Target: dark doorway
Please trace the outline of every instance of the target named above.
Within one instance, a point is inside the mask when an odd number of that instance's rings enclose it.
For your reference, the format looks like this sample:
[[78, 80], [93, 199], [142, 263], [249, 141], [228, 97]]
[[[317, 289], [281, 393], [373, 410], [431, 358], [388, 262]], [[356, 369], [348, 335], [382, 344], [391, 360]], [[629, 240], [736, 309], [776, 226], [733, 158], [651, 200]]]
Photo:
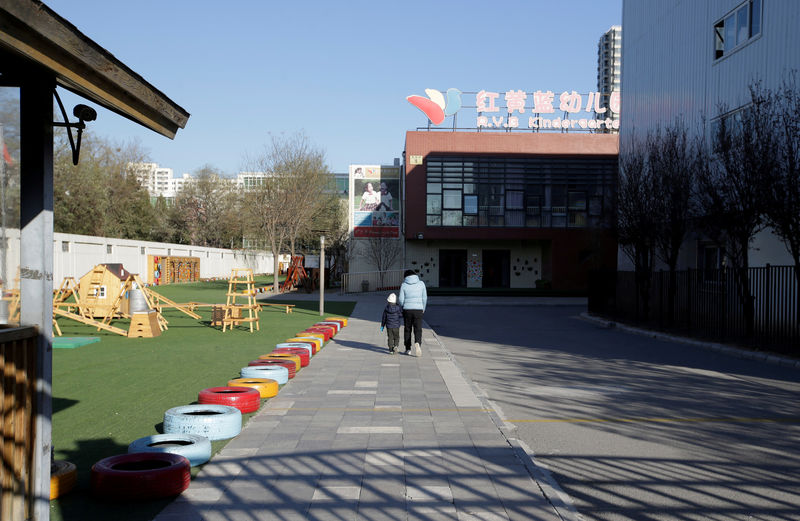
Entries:
[[467, 250], [439, 250], [439, 287], [466, 287], [466, 268]]
[[510, 285], [510, 250], [483, 250], [482, 255], [483, 275], [482, 287], [487, 288], [508, 288]]

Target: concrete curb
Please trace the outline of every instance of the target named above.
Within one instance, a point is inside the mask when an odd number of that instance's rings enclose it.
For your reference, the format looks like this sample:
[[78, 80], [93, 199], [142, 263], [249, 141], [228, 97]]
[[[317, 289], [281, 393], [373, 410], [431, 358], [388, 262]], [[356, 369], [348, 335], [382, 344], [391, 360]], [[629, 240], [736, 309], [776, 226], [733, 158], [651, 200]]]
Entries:
[[559, 518], [564, 521], [580, 521], [584, 518], [578, 513], [570, 496], [560, 487], [547, 468], [535, 461], [534, 452], [521, 440], [510, 436], [516, 430], [516, 426], [505, 421], [505, 415], [479, 386], [471, 380], [464, 369], [430, 326], [423, 320], [423, 326], [429, 330], [442, 350], [461, 373], [463, 378], [471, 387], [478, 400], [483, 404], [483, 408], [487, 410], [491, 419], [512, 449], [519, 460], [525, 467], [529, 475], [539, 488], [541, 492], [550, 504]]
[[678, 336], [626, 325], [604, 319], [585, 312], [578, 317], [582, 320], [596, 324], [609, 329], [617, 329], [630, 333], [667, 341], [677, 342], [713, 351], [738, 358], [756, 360], [791, 368], [800, 369], [800, 360], [790, 358], [770, 353], [752, 351], [718, 343], [702, 341], [686, 337]]

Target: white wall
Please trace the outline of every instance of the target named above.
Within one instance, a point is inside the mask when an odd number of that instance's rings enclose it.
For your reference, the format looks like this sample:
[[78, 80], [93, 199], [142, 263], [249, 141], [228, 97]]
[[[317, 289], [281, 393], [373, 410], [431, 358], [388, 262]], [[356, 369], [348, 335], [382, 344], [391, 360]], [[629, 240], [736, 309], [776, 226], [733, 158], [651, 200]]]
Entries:
[[[89, 236], [70, 234], [54, 233], [54, 251], [53, 284], [57, 287], [64, 277], [71, 276], [77, 279], [87, 273], [95, 265], [103, 263], [121, 263], [128, 271], [138, 274], [146, 281], [148, 255], [198, 257], [200, 261], [200, 278], [229, 278], [232, 268], [251, 268], [255, 274], [271, 274], [273, 270], [273, 258], [271, 253], [263, 252], [245, 252], [226, 249]], [[7, 230], [8, 244], [6, 255], [7, 275], [3, 277], [6, 287], [12, 287], [19, 265], [19, 230]], [[282, 256], [281, 261], [287, 261], [289, 256]]]

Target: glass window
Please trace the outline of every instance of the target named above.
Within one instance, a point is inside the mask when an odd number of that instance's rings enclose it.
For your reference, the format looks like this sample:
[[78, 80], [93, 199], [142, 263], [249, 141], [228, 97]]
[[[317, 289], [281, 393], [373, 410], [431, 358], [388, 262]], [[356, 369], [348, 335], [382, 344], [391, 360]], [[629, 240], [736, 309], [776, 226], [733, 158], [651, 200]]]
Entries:
[[586, 212], [569, 212], [569, 227], [586, 227]]
[[724, 26], [724, 31], [725, 53], [731, 50], [735, 47], [736, 43], [735, 34], [736, 36], [735, 17], [736, 16], [732, 15], [725, 19]]
[[506, 226], [520, 227], [524, 225], [525, 219], [525, 212], [520, 210], [507, 210], [505, 213], [505, 220]]
[[461, 190], [444, 190], [443, 195], [443, 208], [450, 209], [462, 209], [462, 194]]
[[750, 4], [750, 38], [760, 33], [761, 11], [761, 0], [752, 0]]
[[476, 215], [464, 215], [463, 220], [463, 225], [466, 226], [478, 226], [478, 216]]
[[462, 222], [462, 212], [458, 210], [444, 210], [442, 213], [442, 224], [445, 226], [461, 226]]
[[478, 195], [464, 195], [464, 213], [467, 215], [477, 215], [478, 211]]
[[521, 191], [506, 191], [506, 209], [523, 209], [524, 207], [523, 203], [524, 193]]
[[427, 214], [437, 214], [441, 213], [442, 206], [441, 195], [435, 195], [429, 194], [427, 197]]
[[748, 6], [744, 6], [737, 11], [737, 34], [736, 43], [737, 45], [745, 42], [749, 38], [748, 21]]
[[585, 192], [568, 192], [568, 202], [570, 210], [582, 210], [586, 209], [586, 196]]
[[429, 183], [431, 182], [427, 183], [427, 193], [441, 193], [442, 187], [441, 183]]
[[442, 222], [442, 218], [441, 215], [427, 215], [426, 224], [429, 226], [441, 226]]

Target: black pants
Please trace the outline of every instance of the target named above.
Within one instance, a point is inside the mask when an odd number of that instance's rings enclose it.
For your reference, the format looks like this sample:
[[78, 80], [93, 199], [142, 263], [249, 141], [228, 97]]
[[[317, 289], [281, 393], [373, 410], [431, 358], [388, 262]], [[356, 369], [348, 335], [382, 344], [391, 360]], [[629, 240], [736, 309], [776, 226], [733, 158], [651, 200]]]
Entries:
[[411, 340], [412, 330], [413, 327], [414, 341], [421, 344], [423, 311], [418, 309], [410, 309], [408, 310], [403, 310], [404, 324], [404, 343], [406, 351], [410, 349], [412, 344]]
[[399, 327], [397, 328], [387, 328], [388, 340], [388, 346], [390, 350], [396, 350], [399, 344]]

